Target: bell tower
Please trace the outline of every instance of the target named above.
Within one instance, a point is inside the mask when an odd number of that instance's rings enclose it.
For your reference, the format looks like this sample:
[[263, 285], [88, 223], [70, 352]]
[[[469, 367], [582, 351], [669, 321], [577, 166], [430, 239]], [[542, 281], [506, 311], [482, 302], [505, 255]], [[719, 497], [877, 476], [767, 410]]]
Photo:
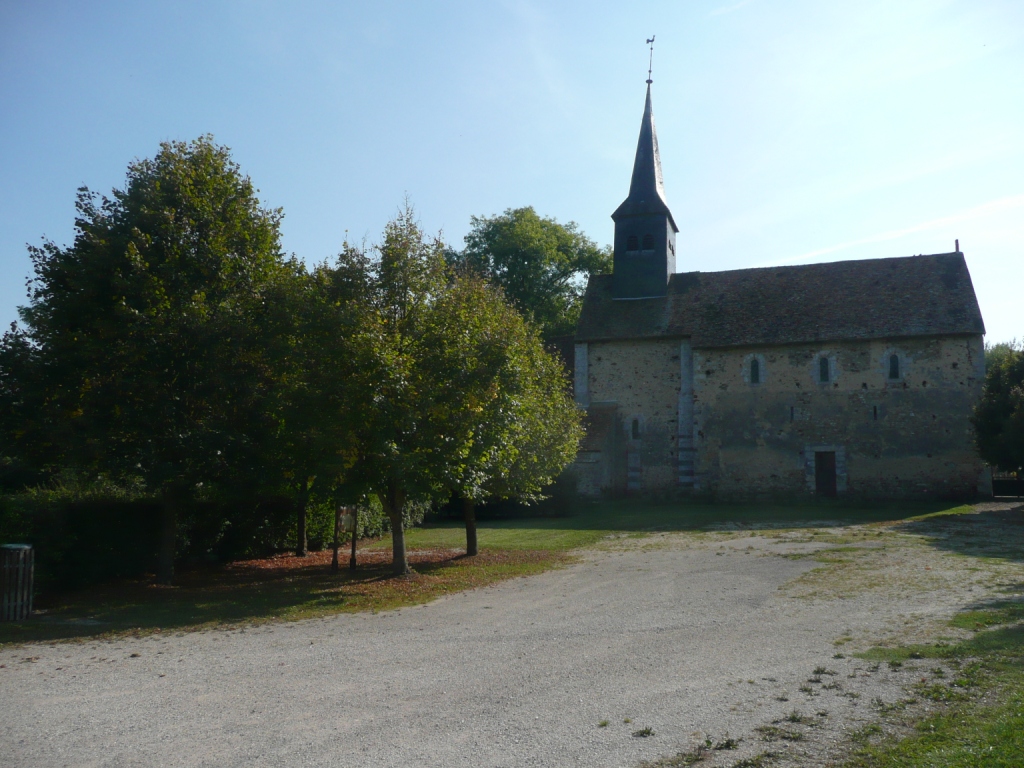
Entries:
[[676, 269], [675, 236], [678, 230], [665, 199], [659, 151], [652, 110], [651, 93], [652, 80], [648, 79], [645, 105], [628, 196], [611, 216], [615, 224], [612, 289], [614, 298], [621, 299], [656, 297], [666, 295], [668, 278]]

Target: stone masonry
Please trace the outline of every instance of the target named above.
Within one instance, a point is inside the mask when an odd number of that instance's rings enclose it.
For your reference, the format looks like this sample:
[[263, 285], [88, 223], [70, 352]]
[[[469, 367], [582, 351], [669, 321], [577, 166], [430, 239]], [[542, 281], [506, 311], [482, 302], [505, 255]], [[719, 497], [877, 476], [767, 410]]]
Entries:
[[[697, 488], [713, 489], [720, 496], [772, 493], [815, 493], [814, 455], [826, 450], [836, 453], [838, 494], [880, 497], [932, 496], [968, 498], [975, 494], [983, 468], [975, 449], [969, 417], [980, 395], [984, 372], [983, 342], [979, 336], [790, 345], [764, 349], [696, 350], [694, 357], [694, 425], [697, 449]], [[751, 360], [759, 356], [759, 383], [750, 383]], [[899, 377], [889, 379], [889, 362], [894, 354], [899, 361]], [[829, 360], [829, 381], [821, 382], [820, 359]]]
[[[691, 350], [687, 339], [599, 342], [577, 346], [577, 395], [581, 406], [606, 416], [593, 426], [574, 469], [584, 493], [690, 490], [727, 498], [771, 494], [798, 496], [816, 493], [815, 457], [823, 452], [836, 454], [836, 494], [869, 497], [969, 497], [975, 495], [983, 467], [975, 451], [969, 418], [984, 379], [982, 337], [964, 336]], [[892, 356], [898, 359], [898, 377], [890, 378]], [[828, 362], [828, 381], [821, 381], [822, 358]], [[752, 360], [757, 360], [757, 381], [751, 381]]]

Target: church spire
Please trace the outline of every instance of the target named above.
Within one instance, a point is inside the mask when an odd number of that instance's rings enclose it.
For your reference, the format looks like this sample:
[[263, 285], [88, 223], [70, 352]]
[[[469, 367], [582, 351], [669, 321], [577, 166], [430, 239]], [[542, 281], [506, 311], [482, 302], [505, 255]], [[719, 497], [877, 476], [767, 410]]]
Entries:
[[612, 215], [615, 225], [612, 290], [614, 299], [648, 298], [665, 295], [669, 278], [676, 270], [675, 237], [678, 229], [665, 199], [659, 150], [654, 124], [649, 75], [645, 105], [628, 196]]
[[645, 105], [635, 157], [629, 193], [626, 199], [611, 216], [616, 221], [622, 216], [645, 214], [663, 214], [668, 216], [674, 231], [679, 232], [666, 201], [665, 197], [660, 156], [653, 115], [651, 95], [651, 85], [648, 81]]

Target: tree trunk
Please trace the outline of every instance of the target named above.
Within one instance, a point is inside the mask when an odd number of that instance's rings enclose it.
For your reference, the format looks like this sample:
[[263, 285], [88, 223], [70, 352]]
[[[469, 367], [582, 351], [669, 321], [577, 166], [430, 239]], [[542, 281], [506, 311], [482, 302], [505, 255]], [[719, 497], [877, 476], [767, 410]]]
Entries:
[[351, 513], [353, 520], [353, 530], [351, 533], [351, 552], [349, 566], [350, 570], [355, 571], [357, 566], [356, 553], [358, 529], [358, 507], [354, 505], [351, 509]]
[[403, 513], [405, 498], [405, 491], [392, 482], [382, 500], [387, 514], [391, 523], [393, 547], [393, 575], [405, 575], [411, 573], [407, 557], [403, 524]]
[[298, 494], [297, 505], [297, 531], [296, 548], [295, 553], [297, 557], [305, 557], [307, 554], [307, 508], [309, 494], [307, 483], [303, 482]]
[[475, 504], [473, 500], [469, 498], [463, 498], [462, 503], [466, 534], [466, 552], [467, 556], [476, 556], [478, 552], [477, 527], [475, 515]]
[[339, 558], [340, 538], [341, 534], [340, 527], [342, 512], [342, 507], [336, 507], [334, 517], [334, 533], [332, 546], [333, 550], [331, 569], [332, 572], [337, 573], [339, 569]]
[[177, 502], [169, 498], [164, 498], [161, 502], [160, 532], [156, 578], [156, 583], [164, 585], [172, 585], [174, 578], [174, 564], [176, 547]]

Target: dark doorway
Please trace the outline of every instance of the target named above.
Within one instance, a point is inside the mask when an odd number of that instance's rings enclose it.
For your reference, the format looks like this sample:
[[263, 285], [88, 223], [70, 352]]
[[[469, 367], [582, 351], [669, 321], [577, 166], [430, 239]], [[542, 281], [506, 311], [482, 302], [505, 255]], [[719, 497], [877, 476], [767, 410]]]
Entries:
[[836, 466], [836, 455], [834, 451], [815, 452], [815, 486], [817, 494], [829, 497], [835, 497], [837, 493]]

